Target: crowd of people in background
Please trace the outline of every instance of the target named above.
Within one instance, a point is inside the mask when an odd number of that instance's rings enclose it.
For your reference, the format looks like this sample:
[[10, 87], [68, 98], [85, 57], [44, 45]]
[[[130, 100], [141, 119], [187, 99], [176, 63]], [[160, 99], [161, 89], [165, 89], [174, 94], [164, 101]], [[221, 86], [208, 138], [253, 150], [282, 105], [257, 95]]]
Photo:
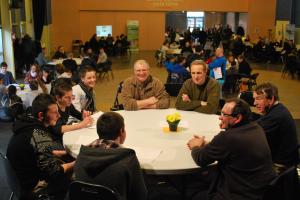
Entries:
[[[101, 115], [96, 124], [98, 138], [90, 144], [81, 147], [77, 160], [68, 155], [62, 141], [62, 135], [74, 130], [90, 127], [93, 123], [92, 113], [97, 112], [95, 95], [96, 73], [111, 63], [109, 56], [118, 56], [126, 54], [129, 46], [126, 36], [122, 34], [114, 39], [111, 35], [98, 39], [95, 33], [82, 47], [82, 63], [78, 66], [71, 53], [66, 53], [63, 46], [59, 46], [51, 59], [64, 59], [62, 64], [56, 64], [54, 74], [46, 67], [49, 61], [46, 57], [47, 48], [38, 48], [27, 34], [20, 42], [16, 39], [16, 47], [17, 71], [27, 70], [23, 81], [35, 90], [40, 86], [45, 94], [39, 94], [33, 101], [31, 110], [23, 114], [22, 100], [16, 94], [16, 87], [11, 84], [15, 82], [5, 62], [1, 63], [0, 82], [1, 118], [7, 113], [3, 106], [7, 104], [14, 114], [14, 134], [8, 145], [7, 156], [20, 182], [22, 189], [21, 194], [24, 199], [37, 199], [41, 193], [55, 199], [64, 199], [70, 182], [74, 180], [85, 181], [93, 181], [99, 184], [109, 184], [125, 199], [147, 200], [147, 190], [135, 152], [122, 146], [126, 138], [125, 124], [122, 116], [113, 112], [108, 112]], [[250, 42], [249, 37], [244, 38], [245, 34], [242, 27], [238, 27], [235, 35], [229, 26], [217, 26], [211, 29], [203, 30], [196, 28], [191, 32], [188, 30], [182, 34], [171, 29], [167, 30], [165, 40], [160, 50], [160, 57], [168, 72], [167, 83], [182, 84], [175, 103], [176, 109], [207, 114], [219, 114], [221, 132], [208, 143], [203, 136], [196, 135], [187, 142], [187, 146], [191, 151], [192, 157], [197, 165], [205, 167], [216, 161], [217, 169], [211, 173], [225, 175], [220, 177], [211, 176], [208, 183], [216, 183], [203, 193], [199, 187], [192, 196], [198, 198], [205, 199], [209, 196], [222, 199], [261, 199], [268, 183], [277, 175], [297, 163], [298, 159], [296, 129], [292, 116], [286, 107], [280, 103], [277, 86], [269, 83], [260, 84], [253, 91], [254, 104], [261, 115], [257, 120], [253, 118], [249, 105], [243, 100], [236, 98], [227, 100], [223, 108], [219, 108], [219, 102], [222, 97], [222, 89], [226, 88], [226, 83], [231, 75], [238, 75], [243, 78], [250, 78], [252, 69], [246, 59], [250, 59], [249, 52], [256, 58], [262, 58], [272, 62], [273, 52], [267, 45], [276, 45], [261, 38], [249, 51], [246, 42]], [[135, 62], [133, 68], [133, 75], [124, 80], [121, 93], [124, 109], [130, 111], [146, 109], [166, 109], [170, 107], [170, 97], [162, 81], [151, 75], [149, 63], [142, 59]], [[288, 55], [295, 53], [295, 47], [291, 41], [286, 41], [281, 52]], [[173, 49], [181, 49], [179, 56], [168, 52]], [[261, 48], [265, 48], [263, 58], [259, 52]], [[203, 177], [194, 176], [200, 183]], [[51, 91], [47, 91], [47, 84], [51, 84]], [[75, 123], [69, 121], [70, 116], [74, 117]], [[71, 176], [74, 168], [75, 176]], [[42, 188], [37, 190], [37, 185]]]

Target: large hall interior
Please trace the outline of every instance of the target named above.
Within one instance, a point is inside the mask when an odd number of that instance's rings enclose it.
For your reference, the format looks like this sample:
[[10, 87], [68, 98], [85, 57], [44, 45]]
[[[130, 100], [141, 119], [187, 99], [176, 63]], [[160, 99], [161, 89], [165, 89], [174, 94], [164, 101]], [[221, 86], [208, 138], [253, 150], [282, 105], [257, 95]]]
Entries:
[[[219, 130], [219, 120], [224, 114], [222, 107], [227, 99], [240, 98], [242, 93], [251, 95], [247, 100], [253, 113], [259, 113], [259, 108], [253, 104], [253, 94], [257, 85], [269, 82], [278, 88], [279, 103], [284, 105], [290, 113], [295, 124], [298, 144], [295, 151], [299, 152], [300, 132], [300, 1], [294, 0], [208, 0], [112, 0], [108, 1], [92, 0], [0, 0], [0, 98], [0, 153], [5, 155], [11, 139], [14, 134], [12, 127], [21, 114], [29, 113], [35, 97], [42, 93], [49, 93], [55, 86], [55, 81], [62, 77], [70, 79], [75, 86], [81, 81], [81, 71], [87, 64], [95, 70], [96, 82], [92, 89], [93, 100], [96, 110], [101, 112], [118, 111], [125, 119], [125, 129], [127, 121], [131, 125], [135, 122], [125, 118], [136, 111], [123, 111], [122, 84], [129, 77], [136, 76], [135, 67], [136, 60], [144, 60], [148, 62], [150, 75], [160, 80], [170, 97], [170, 103], [167, 109], [161, 109], [164, 116], [182, 110], [176, 109], [180, 91], [186, 80], [193, 79], [191, 72], [191, 63], [195, 60], [202, 59], [209, 66], [218, 56], [216, 52], [221, 49], [226, 65], [219, 68], [225, 68], [226, 74], [222, 72], [224, 82], [220, 84], [220, 97], [218, 111], [210, 115], [215, 116], [217, 129]], [[159, 165], [148, 165], [146, 158], [145, 164], [140, 162], [144, 174], [149, 173], [149, 178], [148, 199], [193, 199], [185, 195], [185, 184], [180, 185], [182, 191], [176, 187], [178, 183], [190, 180], [190, 176], [182, 177], [195, 169], [195, 163], [187, 169], [175, 169], [176, 165], [167, 170]], [[10, 85], [14, 85], [18, 96], [22, 99], [22, 109], [18, 115], [8, 116], [5, 106], [11, 107], [3, 101], [6, 94], [2, 88], [8, 89]], [[15, 188], [11, 187], [6, 169], [1, 160], [0, 165], [0, 199], [10, 199], [12, 193]], [[134, 147], [129, 131], [156, 132], [154, 126], [162, 126], [159, 118], [143, 127], [143, 119], [136, 119], [139, 124], [136, 128], [127, 127], [127, 144]], [[296, 192], [292, 194], [291, 190], [281, 188], [282, 199], [297, 199], [296, 194], [300, 195], [300, 157], [295, 168], [297, 180], [291, 186]], [[188, 132], [193, 137], [191, 130], [208, 131], [209, 140], [213, 139], [205, 120], [195, 124], [185, 121], [188, 117], [181, 120], [182, 125], [181, 129], [182, 133]], [[138, 146], [136, 152], [141, 151], [149, 156], [156, 156], [168, 160], [168, 158], [157, 152], [160, 141], [156, 150], [146, 146], [143, 150]], [[172, 137], [174, 143], [186, 146], [189, 140], [188, 136], [179, 135], [177, 139]], [[241, 62], [246, 62], [250, 69], [247, 75], [242, 72]], [[33, 84], [28, 79], [34, 72], [41, 78]], [[180, 69], [180, 73], [168, 68], [168, 64], [174, 62]], [[63, 62], [69, 59], [75, 61], [75, 69]], [[70, 139], [75, 145], [86, 144], [81, 142]], [[97, 129], [85, 128], [82, 132], [94, 130], [95, 135]], [[166, 136], [165, 130], [160, 128], [161, 135]], [[5, 78], [8, 71], [11, 75], [11, 79]], [[82, 140], [91, 138], [78, 136]], [[70, 150], [71, 154], [80, 150]], [[179, 174], [180, 178], [170, 177]], [[209, 67], [207, 77], [211, 76]], [[171, 153], [170, 159], [176, 160]], [[144, 119], [151, 119], [150, 114]], [[156, 141], [150, 138], [149, 143]], [[180, 115], [185, 116], [186, 111]], [[32, 68], [37, 68], [33, 73]], [[290, 192], [291, 196], [285, 195]]]

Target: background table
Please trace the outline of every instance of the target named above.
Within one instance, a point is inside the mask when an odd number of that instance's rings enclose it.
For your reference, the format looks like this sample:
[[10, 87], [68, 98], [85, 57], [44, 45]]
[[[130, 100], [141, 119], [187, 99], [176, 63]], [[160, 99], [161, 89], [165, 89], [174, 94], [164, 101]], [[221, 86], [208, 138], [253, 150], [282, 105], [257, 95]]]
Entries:
[[[46, 64], [51, 65], [62, 64], [65, 59], [57, 59], [48, 63]], [[77, 65], [81, 65], [82, 59], [80, 58], [73, 58], [72, 57], [73, 61], [74, 59]]]
[[[161, 110], [151, 110], [129, 111], [117, 111], [125, 118], [125, 127], [127, 134], [124, 146], [135, 150], [142, 168], [146, 170], [147, 173], [154, 174], [180, 174], [193, 172], [199, 168], [194, 162], [191, 156], [191, 153], [186, 144], [192, 138], [194, 134], [204, 135], [209, 142], [216, 134], [220, 132], [218, 116], [197, 113], [192, 111], [177, 111], [174, 109], [163, 109]], [[75, 157], [79, 154], [80, 144], [89, 144], [98, 137], [95, 127], [92, 127], [65, 133], [63, 139], [65, 145], [70, 152]], [[179, 124], [179, 132], [168, 132], [168, 125], [166, 122], [166, 115], [176, 112], [179, 112], [182, 117], [182, 119]], [[95, 120], [102, 113], [98, 113], [94, 116]]]

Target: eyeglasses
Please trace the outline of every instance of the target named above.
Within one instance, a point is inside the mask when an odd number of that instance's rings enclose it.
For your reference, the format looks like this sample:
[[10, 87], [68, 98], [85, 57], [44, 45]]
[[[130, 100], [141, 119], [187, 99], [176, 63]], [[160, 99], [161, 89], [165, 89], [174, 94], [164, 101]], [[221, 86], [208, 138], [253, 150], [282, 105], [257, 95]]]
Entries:
[[236, 115], [234, 114], [228, 114], [221, 112], [221, 116], [228, 117], [236, 117]]

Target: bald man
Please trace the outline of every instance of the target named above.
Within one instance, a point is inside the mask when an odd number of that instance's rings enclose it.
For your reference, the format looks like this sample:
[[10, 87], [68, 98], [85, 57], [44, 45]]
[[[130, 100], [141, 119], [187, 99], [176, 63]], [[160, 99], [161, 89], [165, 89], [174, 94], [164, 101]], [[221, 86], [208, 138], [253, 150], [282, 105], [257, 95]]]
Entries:
[[123, 103], [125, 110], [129, 110], [152, 109], [162, 109], [169, 108], [170, 101], [170, 97], [166, 91], [163, 83], [158, 79], [150, 75], [150, 68], [148, 62], [144, 60], [137, 60], [134, 64], [134, 75], [128, 78], [124, 81], [121, 95], [123, 100]]
[[218, 48], [215, 50], [215, 54], [216, 58], [209, 64], [210, 73], [210, 77], [211, 77], [217, 80], [220, 84], [221, 85], [223, 85], [225, 81], [226, 73], [226, 58], [224, 57], [224, 53], [223, 48]]

